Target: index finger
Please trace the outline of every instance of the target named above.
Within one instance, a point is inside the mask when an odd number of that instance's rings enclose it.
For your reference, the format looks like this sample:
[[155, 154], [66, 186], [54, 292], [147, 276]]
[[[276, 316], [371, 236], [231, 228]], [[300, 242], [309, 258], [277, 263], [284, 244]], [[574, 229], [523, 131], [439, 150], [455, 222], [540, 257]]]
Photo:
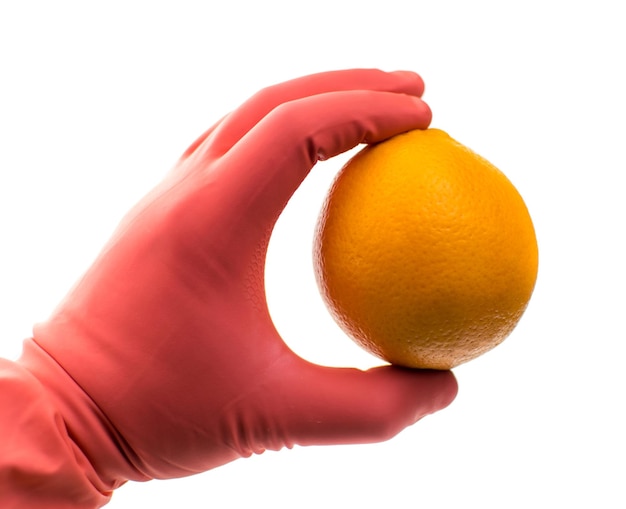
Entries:
[[363, 90], [324, 93], [288, 102], [276, 108], [254, 127], [226, 154], [219, 160], [216, 168], [220, 177], [220, 186], [213, 185], [215, 173], [200, 193], [206, 211], [219, 205], [221, 212], [230, 218], [226, 227], [237, 232], [238, 245], [260, 245], [292, 195], [318, 160], [330, 158], [362, 143], [375, 143], [408, 130], [428, 128], [431, 118], [430, 108], [420, 99], [406, 94]]
[[424, 91], [424, 82], [418, 74], [410, 71], [385, 72], [377, 69], [352, 69], [326, 72], [301, 77], [262, 89], [224, 119], [219, 126], [206, 140], [210, 146], [205, 148], [212, 157], [224, 154], [252, 128], [278, 106], [292, 101], [325, 93], [358, 90], [365, 90], [385, 92], [392, 92], [420, 97]]

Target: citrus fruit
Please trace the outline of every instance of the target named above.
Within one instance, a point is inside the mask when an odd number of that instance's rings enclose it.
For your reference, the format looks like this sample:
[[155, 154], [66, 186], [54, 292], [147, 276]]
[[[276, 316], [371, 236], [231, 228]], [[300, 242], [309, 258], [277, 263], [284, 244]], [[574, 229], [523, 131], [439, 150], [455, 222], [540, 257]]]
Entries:
[[410, 131], [361, 150], [341, 169], [330, 188], [319, 217], [314, 240], [314, 267], [320, 292], [333, 317], [344, 331], [366, 350], [393, 364], [414, 368], [449, 369], [479, 356], [502, 342], [513, 330], [526, 308], [536, 281], [538, 266], [538, 249], [532, 221], [522, 197], [504, 174], [486, 160], [438, 129]]

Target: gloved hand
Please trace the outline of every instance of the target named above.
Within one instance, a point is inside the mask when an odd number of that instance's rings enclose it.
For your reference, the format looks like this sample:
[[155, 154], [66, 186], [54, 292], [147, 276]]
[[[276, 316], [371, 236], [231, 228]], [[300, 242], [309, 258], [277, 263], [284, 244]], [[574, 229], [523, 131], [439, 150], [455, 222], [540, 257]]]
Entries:
[[329, 158], [362, 143], [376, 142], [401, 132], [430, 125], [431, 112], [420, 98], [424, 86], [419, 76], [408, 72], [386, 73], [374, 70], [349, 70], [308, 76], [262, 90], [211, 128], [185, 152], [171, 173], [124, 218], [114, 235], [90, 269], [46, 322], [37, 325], [19, 363], [37, 378], [64, 422], [76, 460], [93, 486], [105, 495], [126, 481], [179, 477], [201, 472], [254, 453], [300, 445], [374, 442], [388, 439], [417, 420], [450, 404], [458, 388], [451, 372], [426, 372], [386, 366], [365, 371], [312, 365], [289, 350], [271, 323], [264, 291], [264, 265], [267, 246], [275, 222], [293, 193], [318, 160]]

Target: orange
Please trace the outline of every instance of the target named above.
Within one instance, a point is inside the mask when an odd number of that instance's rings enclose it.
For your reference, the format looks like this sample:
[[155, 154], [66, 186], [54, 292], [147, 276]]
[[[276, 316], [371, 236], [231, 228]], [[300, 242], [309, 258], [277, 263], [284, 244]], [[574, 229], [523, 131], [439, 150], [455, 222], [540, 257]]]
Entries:
[[514, 329], [526, 308], [534, 288], [538, 267], [538, 249], [532, 221], [522, 197], [504, 174], [487, 161], [439, 129], [411, 131], [363, 149], [346, 164], [334, 180], [321, 211], [314, 240], [315, 274], [322, 296], [332, 315], [345, 332], [368, 351], [393, 364], [415, 368], [448, 369], [475, 358], [501, 343]]

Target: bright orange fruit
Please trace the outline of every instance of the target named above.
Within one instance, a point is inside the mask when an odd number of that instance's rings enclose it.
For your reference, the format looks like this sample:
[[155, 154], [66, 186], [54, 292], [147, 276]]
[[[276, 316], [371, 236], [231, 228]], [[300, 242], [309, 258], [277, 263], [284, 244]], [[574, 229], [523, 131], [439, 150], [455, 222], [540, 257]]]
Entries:
[[522, 197], [504, 174], [487, 161], [439, 129], [412, 131], [365, 148], [349, 161], [336, 177], [321, 212], [314, 242], [315, 273], [321, 293], [332, 315], [345, 332], [367, 350], [391, 363], [416, 368], [448, 369], [475, 358], [502, 342], [516, 326], [526, 308], [534, 288], [538, 267], [538, 249], [532, 221]]

